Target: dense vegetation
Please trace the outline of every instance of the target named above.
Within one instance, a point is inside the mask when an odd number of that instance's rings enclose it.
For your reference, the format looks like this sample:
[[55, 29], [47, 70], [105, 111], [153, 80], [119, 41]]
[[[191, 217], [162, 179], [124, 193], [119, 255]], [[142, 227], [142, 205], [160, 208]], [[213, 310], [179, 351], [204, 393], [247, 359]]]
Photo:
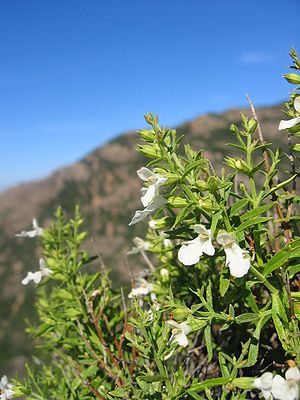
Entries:
[[[225, 156], [225, 162], [232, 172], [220, 171], [202, 152], [193, 150], [188, 144], [182, 145], [176, 131], [160, 127], [157, 117], [145, 115], [151, 129], [138, 131], [142, 141], [139, 151], [150, 160], [148, 165], [137, 169], [138, 176], [145, 182], [141, 194], [141, 206], [131, 218], [129, 225], [148, 222], [147, 238], [135, 238], [131, 254], [141, 255], [145, 263], [144, 272], [133, 281], [130, 293], [112, 286], [107, 270], [99, 255], [90, 255], [82, 247], [87, 235], [82, 229], [83, 221], [78, 207], [73, 218], [67, 221], [61, 208], [57, 210], [54, 221], [49, 229], [41, 230], [37, 225], [29, 232], [21, 232], [21, 236], [40, 236], [43, 252], [38, 270], [24, 277], [22, 284], [39, 284], [36, 306], [40, 322], [28, 329], [36, 339], [38, 351], [22, 382], [15, 380], [12, 387], [3, 376], [0, 384], [1, 400], [25, 395], [29, 399], [178, 399], [236, 399], [257, 398], [291, 400], [298, 399], [300, 355], [300, 310], [299, 271], [300, 242], [297, 209], [300, 199], [296, 192], [300, 147], [297, 141], [300, 135], [300, 98], [297, 85], [286, 105], [287, 119], [280, 122], [279, 129], [285, 131], [288, 144], [287, 156], [278, 147], [274, 152], [265, 140], [254, 107], [249, 99], [252, 117], [243, 116], [241, 126], [231, 125], [232, 147], [237, 150], [236, 156]], [[286, 75], [286, 80], [300, 86], [300, 61], [293, 49], [291, 55], [295, 72]], [[282, 160], [286, 156], [289, 160], [289, 172], [282, 171]], [[98, 271], [89, 270], [96, 258]]]

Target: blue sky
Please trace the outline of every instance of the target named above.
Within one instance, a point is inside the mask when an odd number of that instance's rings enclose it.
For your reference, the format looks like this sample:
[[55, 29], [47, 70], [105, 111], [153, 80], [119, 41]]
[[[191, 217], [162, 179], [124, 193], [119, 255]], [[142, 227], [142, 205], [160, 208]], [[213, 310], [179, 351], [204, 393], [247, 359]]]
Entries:
[[11, 0], [0, 2], [0, 190], [18, 183], [45, 176], [55, 169], [78, 160], [90, 151], [121, 132], [144, 127], [143, 113], [150, 111], [158, 113], [163, 124], [172, 126], [206, 112], [220, 112], [228, 108], [246, 105], [245, 93], [249, 93], [256, 105], [271, 105], [286, 99], [290, 86], [281, 78], [290, 62], [287, 53], [293, 45], [300, 51], [300, 6], [298, 0], [225, 0]]

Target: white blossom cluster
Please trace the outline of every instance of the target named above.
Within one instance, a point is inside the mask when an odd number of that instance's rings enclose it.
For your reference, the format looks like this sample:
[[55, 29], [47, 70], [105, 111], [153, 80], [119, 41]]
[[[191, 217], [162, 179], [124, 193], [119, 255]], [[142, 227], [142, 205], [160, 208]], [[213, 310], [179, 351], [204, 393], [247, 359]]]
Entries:
[[[47, 268], [45, 260], [41, 257], [39, 260], [39, 270], [35, 272], [28, 272], [27, 276], [20, 282], [24, 285], [26, 285], [31, 281], [32, 281], [37, 284], [41, 281], [43, 277], [49, 276], [52, 272], [52, 270], [48, 268]], [[23, 230], [19, 233], [15, 234], [16, 237], [27, 237], [32, 238], [43, 235], [44, 229], [39, 226], [36, 218], [35, 217], [32, 221], [33, 229], [28, 231]]]
[[[196, 224], [193, 229], [199, 235], [194, 239], [185, 243], [179, 248], [178, 257], [179, 261], [185, 265], [192, 265], [198, 263], [203, 253], [212, 256], [216, 253], [212, 243], [211, 229], [206, 229], [204, 225]], [[217, 236], [216, 240], [224, 249], [226, 257], [226, 265], [229, 267], [231, 275], [238, 278], [246, 275], [250, 267], [250, 260], [249, 253], [245, 250], [241, 249], [238, 244], [234, 240], [232, 234], [225, 232], [220, 232]]]
[[0, 384], [0, 400], [8, 400], [13, 399], [14, 392], [13, 391], [13, 385], [8, 383], [8, 379], [7, 376], [4, 375], [1, 379]]
[[166, 183], [167, 179], [161, 175], [153, 172], [149, 169], [145, 167], [143, 167], [137, 171], [138, 176], [144, 181], [148, 183], [148, 187], [141, 189], [142, 196], [141, 197], [141, 201], [144, 207], [144, 210], [137, 210], [130, 223], [129, 222], [129, 226], [133, 225], [140, 222], [160, 208], [166, 204], [166, 200], [159, 193], [159, 189], [162, 185]]
[[280, 375], [274, 375], [270, 372], [266, 372], [259, 378], [255, 379], [254, 383], [254, 387], [261, 390], [263, 396], [265, 400], [299, 400], [299, 392], [300, 372], [297, 366], [293, 366], [288, 369], [285, 374], [285, 379]]

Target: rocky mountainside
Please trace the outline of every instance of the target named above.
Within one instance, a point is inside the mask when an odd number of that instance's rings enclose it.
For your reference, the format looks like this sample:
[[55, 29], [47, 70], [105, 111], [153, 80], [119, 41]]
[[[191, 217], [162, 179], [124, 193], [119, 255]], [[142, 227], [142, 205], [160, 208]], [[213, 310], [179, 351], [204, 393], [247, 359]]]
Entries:
[[[77, 163], [56, 172], [47, 179], [18, 186], [0, 194], [0, 292], [1, 304], [0, 315], [2, 328], [0, 332], [0, 374], [19, 370], [30, 350], [29, 340], [24, 338], [24, 319], [32, 309], [33, 286], [23, 287], [20, 283], [27, 271], [36, 268], [39, 252], [34, 239], [16, 238], [14, 234], [22, 230], [31, 228], [32, 218], [36, 217], [41, 227], [49, 225], [53, 213], [60, 204], [68, 215], [72, 215], [75, 205], [79, 204], [91, 239], [86, 242], [92, 254], [98, 252], [102, 255], [104, 261], [113, 271], [113, 276], [119, 281], [128, 281], [129, 274], [126, 253], [131, 246], [132, 237], [142, 234], [145, 229], [145, 223], [128, 228], [128, 223], [137, 208], [141, 208], [139, 197], [140, 181], [135, 171], [146, 163], [143, 157], [136, 152], [138, 137], [134, 132], [122, 135], [96, 150]], [[228, 128], [232, 122], [239, 123], [241, 111], [250, 114], [247, 110], [231, 110], [219, 115], [209, 114], [183, 124], [177, 128], [178, 132], [185, 135], [184, 141], [190, 143], [194, 149], [203, 149], [217, 169], [221, 168], [225, 149], [225, 144], [234, 140]], [[275, 143], [276, 147], [285, 145], [286, 136], [277, 130], [282, 114], [279, 107], [261, 108], [257, 111], [266, 140]], [[133, 268], [137, 266], [130, 258], [128, 266]], [[234, 148], [226, 148], [227, 153], [234, 154]]]

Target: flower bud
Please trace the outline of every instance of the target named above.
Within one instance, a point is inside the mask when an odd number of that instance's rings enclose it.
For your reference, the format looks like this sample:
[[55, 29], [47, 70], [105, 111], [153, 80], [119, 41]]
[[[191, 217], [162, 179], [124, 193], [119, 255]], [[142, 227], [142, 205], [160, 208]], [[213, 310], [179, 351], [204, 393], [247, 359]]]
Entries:
[[204, 191], [208, 190], [208, 183], [202, 180], [199, 180], [195, 182], [195, 187], [196, 185], [197, 189]]
[[247, 128], [249, 135], [255, 134], [254, 133], [256, 130], [258, 123], [255, 119], [251, 118], [252, 119], [249, 119], [247, 124]]
[[163, 267], [160, 271], [161, 278], [162, 282], [168, 282], [170, 277], [169, 274], [169, 273], [168, 269], [164, 268]]
[[138, 148], [139, 151], [144, 155], [149, 158], [155, 158], [160, 157], [160, 150], [158, 146], [152, 145], [139, 145]]
[[158, 119], [157, 115], [155, 118], [154, 115], [152, 113], [148, 113], [144, 115], [144, 117], [146, 121], [148, 124], [154, 126], [152, 125], [157, 125], [158, 123]]
[[237, 170], [238, 171], [243, 172], [246, 174], [248, 174], [250, 172], [249, 168], [245, 162], [246, 161], [244, 161], [240, 159], [230, 157], [226, 157], [225, 160], [226, 164], [233, 169]]
[[173, 315], [175, 320], [184, 320], [189, 316], [187, 315], [191, 314], [191, 310], [188, 307], [182, 306], [180, 306], [173, 310]]
[[155, 229], [162, 229], [168, 226], [168, 217], [163, 217], [159, 219], [151, 219], [148, 224], [150, 228], [154, 230]]
[[152, 130], [139, 130], [138, 133], [144, 140], [149, 142], [153, 142], [155, 138], [155, 132]]
[[290, 73], [288, 74], [284, 74], [284, 78], [290, 83], [299, 85], [300, 83], [300, 75], [299, 75], [295, 73]]
[[212, 193], [216, 192], [219, 186], [219, 179], [213, 176], [210, 176], [208, 179], [207, 183], [208, 189], [211, 193]]
[[164, 175], [167, 179], [167, 184], [172, 184], [177, 182], [181, 180], [181, 177], [179, 175], [171, 173], [164, 171]]
[[182, 208], [186, 207], [189, 203], [186, 199], [179, 197], [175, 196], [171, 196], [168, 200], [168, 204], [172, 207], [177, 208]]
[[200, 208], [204, 210], [211, 211], [218, 210], [220, 208], [212, 199], [208, 198], [201, 198], [198, 200], [198, 204]]

